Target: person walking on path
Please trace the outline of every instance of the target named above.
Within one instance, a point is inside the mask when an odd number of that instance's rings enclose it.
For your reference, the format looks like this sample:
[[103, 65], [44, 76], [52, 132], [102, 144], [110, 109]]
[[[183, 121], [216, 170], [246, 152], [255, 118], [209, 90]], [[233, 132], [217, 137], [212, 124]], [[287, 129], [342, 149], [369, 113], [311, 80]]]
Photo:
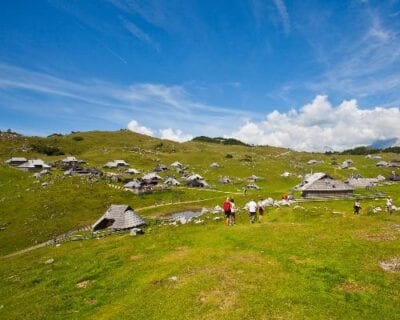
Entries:
[[232, 206], [229, 197], [224, 201], [223, 206], [223, 208], [225, 216], [225, 223], [226, 225], [230, 225], [231, 217], [231, 208]]
[[354, 203], [354, 214], [358, 215], [360, 212], [361, 208], [361, 204], [359, 199], [356, 199]]
[[257, 204], [258, 208], [258, 222], [261, 223], [263, 222], [263, 218], [265, 210], [265, 206], [264, 205], [263, 200], [264, 199], [260, 198]]
[[392, 212], [393, 206], [392, 199], [390, 196], [387, 198], [386, 205], [386, 209], [389, 214], [393, 213]]
[[230, 223], [230, 225], [234, 225], [235, 224], [236, 212], [236, 208], [235, 203], [233, 198], [230, 199], [231, 206]]
[[248, 210], [250, 218], [250, 223], [254, 223], [255, 219], [256, 219], [257, 207], [257, 203], [256, 203], [253, 198], [251, 201], [246, 204], [245, 208]]

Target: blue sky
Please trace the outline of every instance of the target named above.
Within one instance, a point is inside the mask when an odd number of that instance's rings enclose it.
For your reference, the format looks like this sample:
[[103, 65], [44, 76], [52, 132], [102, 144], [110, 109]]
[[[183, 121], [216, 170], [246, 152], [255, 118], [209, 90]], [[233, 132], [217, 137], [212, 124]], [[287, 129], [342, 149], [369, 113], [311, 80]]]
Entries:
[[302, 150], [321, 150], [328, 146], [338, 149], [369, 143], [377, 139], [400, 137], [400, 33], [400, 1], [292, 1], [276, 0], [176, 1], [148, 0], [24, 1], [0, 1], [0, 130], [11, 128], [23, 133], [40, 135], [81, 130], [112, 130], [128, 127], [132, 130], [160, 137], [183, 141], [197, 135], [233, 136], [250, 143], [279, 145]]

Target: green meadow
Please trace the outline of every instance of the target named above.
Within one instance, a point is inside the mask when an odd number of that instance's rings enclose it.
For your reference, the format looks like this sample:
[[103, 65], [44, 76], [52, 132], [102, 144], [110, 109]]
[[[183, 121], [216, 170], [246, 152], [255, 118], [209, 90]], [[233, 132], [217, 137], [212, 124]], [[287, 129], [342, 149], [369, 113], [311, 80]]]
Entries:
[[[362, 215], [353, 216], [351, 200], [308, 201], [287, 207], [270, 208], [263, 224], [250, 224], [246, 211], [239, 210], [236, 224], [230, 228], [214, 218], [222, 214], [208, 214], [202, 217], [204, 224], [163, 225], [157, 220], [164, 215], [185, 210], [212, 209], [228, 196], [234, 197], [239, 209], [252, 198], [267, 197], [279, 199], [301, 181], [297, 176], [320, 171], [326, 172], [339, 179], [345, 179], [353, 172], [369, 177], [388, 176], [393, 169], [376, 167], [376, 161], [359, 156], [297, 152], [282, 148], [237, 146], [198, 142], [177, 143], [155, 139], [122, 130], [117, 132], [83, 132], [45, 138], [0, 136], [0, 143], [0, 315], [2, 319], [312, 319], [400, 319], [400, 266], [388, 273], [379, 264], [400, 258], [400, 213], [372, 213], [375, 207], [385, 208], [385, 199], [373, 196], [379, 192], [392, 196], [396, 206], [400, 206], [400, 185], [395, 183], [377, 187], [373, 190], [356, 190], [357, 194], [371, 196], [362, 201]], [[101, 168], [108, 161], [121, 158], [138, 170], [149, 173], [159, 162], [168, 165], [177, 160], [188, 166], [188, 171], [201, 174], [213, 188], [207, 190], [178, 187], [141, 195], [118, 189], [124, 182], [111, 183], [104, 178], [95, 181], [78, 177], [65, 177], [59, 170], [53, 169], [51, 174], [35, 180], [30, 172], [23, 172], [5, 165], [4, 161], [12, 156], [39, 157], [48, 162], [54, 162], [72, 154], [88, 163], [84, 166]], [[96, 239], [69, 242], [8, 256], [21, 250], [41, 243], [74, 229], [93, 224], [105, 211], [110, 204], [128, 204], [149, 222], [144, 235], [133, 237], [127, 232]], [[243, 187], [252, 173], [261, 178], [257, 183], [262, 189], [244, 194]], [[346, 159], [352, 159], [355, 170], [342, 170], [337, 167]], [[38, 146], [60, 150], [64, 155], [45, 155]], [[221, 185], [218, 179], [227, 175], [233, 180], [233, 184]], [[382, 160], [398, 160], [400, 155], [385, 153]], [[324, 160], [320, 165], [306, 165], [309, 159]], [[172, 171], [160, 173], [164, 178], [169, 175], [181, 176]], [[288, 179], [279, 176], [285, 171], [293, 173]], [[216, 169], [210, 168], [212, 161], [222, 166]], [[120, 169], [107, 169], [109, 173]]]

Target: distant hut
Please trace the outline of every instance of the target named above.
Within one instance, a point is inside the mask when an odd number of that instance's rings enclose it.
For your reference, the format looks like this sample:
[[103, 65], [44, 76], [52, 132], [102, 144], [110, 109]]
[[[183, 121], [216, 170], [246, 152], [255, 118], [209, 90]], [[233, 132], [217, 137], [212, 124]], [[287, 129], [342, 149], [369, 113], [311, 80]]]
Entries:
[[382, 159], [382, 157], [378, 155], [371, 156], [373, 155], [369, 154], [365, 156], [365, 158], [370, 159], [378, 160]]
[[232, 182], [230, 178], [227, 176], [225, 176], [223, 177], [218, 181], [222, 184], [230, 184]]
[[211, 164], [210, 167], [213, 168], [220, 168], [220, 165], [217, 163], [215, 162]]
[[252, 175], [249, 177], [248, 178], [249, 181], [255, 182], [260, 179], [259, 177], [253, 174], [254, 175]]
[[145, 225], [145, 221], [141, 217], [135, 213], [131, 207], [127, 205], [111, 205], [104, 215], [99, 219], [92, 225], [92, 230], [94, 231], [102, 229], [109, 228], [116, 230], [120, 230], [129, 229]]
[[99, 177], [103, 176], [103, 172], [95, 168], [83, 168], [77, 167], [79, 168], [73, 168], [68, 170], [64, 172], [65, 175], [69, 175], [86, 176], [95, 176]]
[[114, 160], [114, 163], [118, 166], [116, 167], [128, 166], [129, 164], [123, 160]]
[[169, 166], [176, 169], [178, 168], [182, 168], [183, 167], [182, 163], [178, 162], [180, 161], [176, 161], [174, 162]]
[[117, 168], [117, 164], [113, 161], [109, 161], [111, 162], [108, 162], [103, 166], [109, 168], [111, 169], [112, 168]]
[[40, 171], [44, 169], [48, 169], [52, 167], [51, 166], [40, 159], [35, 159], [33, 160], [29, 160], [26, 162], [22, 164], [17, 167], [18, 168], [25, 171]]
[[187, 185], [191, 187], [200, 188], [205, 188], [209, 187], [208, 183], [204, 180], [191, 180], [189, 181], [188, 181]]
[[73, 168], [79, 168], [79, 166], [81, 163], [85, 163], [86, 162], [82, 160], [78, 160], [76, 157], [72, 156], [69, 156], [67, 157], [61, 161], [62, 164], [64, 168], [64, 170], [67, 170]]
[[393, 161], [388, 163], [388, 167], [394, 168], [398, 168], [400, 167], [400, 163], [398, 162]]
[[365, 178], [360, 175], [352, 175], [345, 181], [348, 185], [354, 188], [369, 188], [377, 185], [379, 182], [378, 178]]
[[154, 169], [153, 171], [156, 172], [160, 172], [168, 170], [168, 167], [166, 165], [162, 164], [158, 164]]
[[164, 182], [164, 185], [171, 186], [177, 186], [181, 185], [181, 183], [173, 177], [171, 177], [167, 178]]
[[138, 174], [141, 172], [133, 168], [130, 168], [126, 170], [125, 173], [130, 174]]
[[124, 160], [112, 160], [114, 161], [110, 161], [105, 164], [104, 167], [111, 168], [115, 168], [124, 166], [128, 166], [128, 162], [127, 164]]
[[177, 167], [176, 169], [175, 167], [175, 171], [179, 174], [184, 174], [186, 172], [184, 168]]
[[138, 190], [142, 188], [143, 187], [143, 183], [140, 180], [136, 179], [131, 181], [130, 181], [124, 185], [124, 188], [130, 190]]
[[150, 184], [155, 185], [162, 180], [164, 179], [158, 175], [154, 172], [151, 173], [147, 174], [142, 177], [142, 179], [145, 183], [146, 184]]
[[186, 177], [184, 178], [188, 181], [201, 180], [205, 179], [200, 175], [195, 173]]
[[9, 159], [4, 162], [8, 165], [14, 166], [18, 166], [22, 164], [27, 162], [28, 160], [26, 158], [22, 157], [13, 157]]
[[116, 183], [120, 181], [120, 178], [118, 174], [111, 172], [107, 172], [106, 174], [106, 178], [111, 181], [111, 182]]
[[353, 195], [354, 188], [350, 186], [341, 181], [333, 179], [333, 178], [325, 173], [317, 173], [308, 175], [298, 188], [298, 189], [302, 191], [302, 197], [307, 198], [343, 198], [348, 197]]
[[388, 166], [388, 162], [384, 161], [380, 161], [376, 163], [376, 166], [381, 167], [387, 167]]
[[353, 162], [353, 161], [349, 159], [344, 161], [343, 161], [341, 166], [339, 167], [342, 169], [349, 169], [351, 165]]
[[261, 189], [257, 184], [253, 183], [246, 185], [246, 189], [260, 190]]
[[62, 161], [63, 164], [66, 165], [76, 165], [80, 163], [81, 162], [83, 161], [77, 159], [77, 158], [73, 156], [69, 156], [65, 158]]
[[292, 174], [286, 171], [284, 172], [279, 176], [286, 178], [290, 177]]

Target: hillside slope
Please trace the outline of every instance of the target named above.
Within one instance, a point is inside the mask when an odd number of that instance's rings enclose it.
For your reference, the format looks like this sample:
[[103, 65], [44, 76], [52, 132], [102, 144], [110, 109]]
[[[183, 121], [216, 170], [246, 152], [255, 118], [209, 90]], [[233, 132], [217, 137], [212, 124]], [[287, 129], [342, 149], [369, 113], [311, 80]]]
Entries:
[[[44, 241], [70, 230], [93, 223], [106, 209], [111, 203], [125, 203], [138, 208], [169, 203], [190, 202], [185, 205], [168, 205], [145, 210], [141, 214], [148, 216], [157, 216], [180, 209], [217, 205], [231, 192], [239, 201], [242, 206], [249, 197], [272, 197], [278, 199], [301, 181], [296, 177], [310, 172], [325, 171], [338, 178], [344, 179], [353, 172], [337, 169], [337, 165], [350, 156], [345, 156], [303, 153], [272, 147], [254, 147], [195, 142], [179, 143], [157, 139], [123, 130], [114, 132], [79, 132], [63, 136], [56, 135], [47, 138], [1, 135], [0, 154], [0, 192], [1, 196], [0, 219], [0, 251], [4, 254]], [[5, 166], [4, 161], [12, 156], [23, 156], [27, 158], [39, 157], [50, 163], [62, 159], [67, 155], [74, 155], [86, 161], [88, 167], [96, 167], [108, 172], [120, 172], [114, 169], [103, 169], [103, 165], [108, 161], [116, 159], [125, 159], [131, 166], [144, 172], [150, 172], [159, 163], [170, 164], [175, 161], [179, 161], [189, 167], [187, 171], [201, 174], [214, 189], [211, 190], [176, 188], [139, 196], [110, 187], [106, 178], [95, 182], [84, 178], [72, 177], [64, 177], [59, 170], [53, 170], [51, 175], [36, 179], [29, 173]], [[360, 156], [352, 156], [357, 172], [368, 177], [390, 174], [391, 168], [377, 168], [374, 161]], [[257, 183], [262, 189], [258, 191], [250, 191], [245, 197], [242, 193], [244, 185], [248, 184], [247, 177], [254, 174], [262, 178]], [[38, 145], [57, 149], [65, 155], [53, 156], [39, 153], [31, 147]], [[233, 180], [232, 184], [222, 185], [218, 180], [224, 176], [228, 176]], [[323, 163], [312, 166], [306, 164], [309, 159], [323, 160]], [[170, 170], [160, 174], [165, 178], [169, 175], [181, 176]], [[293, 174], [290, 178], [283, 178], [279, 175], [287, 170]], [[212, 162], [218, 162], [221, 167], [216, 169], [209, 167]], [[384, 159], [389, 160], [397, 156], [390, 154], [383, 154]], [[205, 202], [196, 202], [203, 199], [213, 199]], [[43, 182], [47, 183], [47, 187], [42, 187]]]

